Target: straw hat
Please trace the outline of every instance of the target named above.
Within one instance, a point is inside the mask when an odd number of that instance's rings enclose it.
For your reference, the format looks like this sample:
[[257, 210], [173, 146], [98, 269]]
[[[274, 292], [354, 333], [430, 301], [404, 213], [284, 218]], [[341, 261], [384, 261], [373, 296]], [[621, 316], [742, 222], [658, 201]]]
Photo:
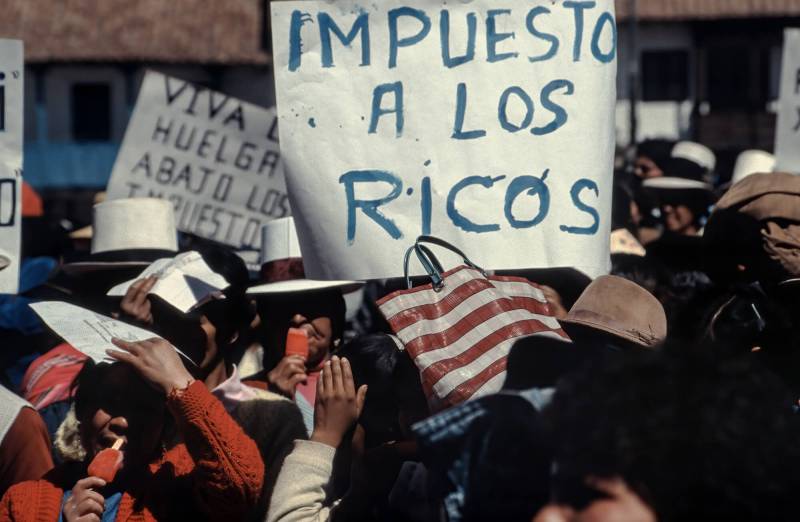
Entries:
[[348, 293], [356, 290], [364, 284], [356, 281], [335, 281], [313, 280], [305, 278], [301, 252], [293, 217], [288, 217], [267, 222], [262, 228], [261, 259], [261, 279], [263, 283], [250, 288], [247, 293], [253, 295], [288, 293], [332, 289], [341, 289], [342, 293]]
[[667, 337], [667, 321], [663, 307], [655, 297], [642, 287], [624, 278], [608, 275], [598, 277], [586, 289], [561, 322], [565, 329], [570, 325], [578, 325], [601, 331], [647, 348], [654, 348]]
[[93, 224], [90, 254], [68, 260], [63, 267], [64, 271], [71, 274], [114, 269], [145, 267], [157, 259], [165, 257], [173, 257], [178, 250], [177, 235], [173, 206], [169, 201], [155, 198], [129, 198], [102, 202], [94, 206]]

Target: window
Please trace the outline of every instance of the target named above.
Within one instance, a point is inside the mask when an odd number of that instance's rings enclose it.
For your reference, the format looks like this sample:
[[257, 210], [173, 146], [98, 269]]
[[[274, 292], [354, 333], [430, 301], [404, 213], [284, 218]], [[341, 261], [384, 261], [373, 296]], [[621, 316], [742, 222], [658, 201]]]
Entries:
[[111, 86], [107, 83], [74, 83], [71, 87], [71, 112], [72, 138], [76, 141], [111, 141]]
[[642, 53], [642, 97], [644, 101], [682, 101], [689, 98], [689, 84], [688, 51], [682, 50], [673, 50], [671, 51], [647, 51]]

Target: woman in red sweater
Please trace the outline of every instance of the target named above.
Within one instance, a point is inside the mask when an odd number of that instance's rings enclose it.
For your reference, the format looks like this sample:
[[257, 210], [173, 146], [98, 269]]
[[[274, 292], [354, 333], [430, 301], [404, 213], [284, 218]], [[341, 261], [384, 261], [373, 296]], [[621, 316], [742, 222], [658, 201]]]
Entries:
[[[239, 520], [258, 500], [263, 478], [263, 463], [256, 445], [243, 431], [202, 383], [193, 379], [170, 344], [161, 339], [132, 343], [114, 340], [121, 351], [107, 351], [118, 362], [110, 365], [87, 363], [77, 380], [76, 412], [81, 425], [81, 439], [87, 456], [82, 462], [58, 467], [41, 480], [24, 482], [9, 489], [0, 502], [0, 521], [73, 522], [104, 521]], [[112, 446], [117, 439], [123, 439], [123, 464], [112, 483], [87, 475], [88, 464], [100, 450]], [[168, 440], [182, 440], [179, 444], [167, 449]]]

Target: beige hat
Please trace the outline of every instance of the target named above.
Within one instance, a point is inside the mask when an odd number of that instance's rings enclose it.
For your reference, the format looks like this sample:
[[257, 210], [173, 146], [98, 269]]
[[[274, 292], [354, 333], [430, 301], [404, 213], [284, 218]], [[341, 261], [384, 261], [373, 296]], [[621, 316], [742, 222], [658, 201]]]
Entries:
[[732, 185], [751, 175], [757, 173], [769, 173], [773, 171], [776, 163], [775, 156], [767, 152], [759, 150], [746, 150], [739, 154], [736, 161], [731, 181]]
[[145, 267], [157, 259], [165, 257], [173, 257], [178, 250], [176, 222], [172, 203], [166, 200], [154, 198], [132, 198], [105, 201], [94, 206], [90, 256], [76, 257], [66, 262], [63, 268], [66, 273], [78, 273], [109, 269]]
[[704, 168], [709, 172], [713, 171], [716, 166], [716, 157], [712, 150], [704, 145], [695, 142], [687, 141], [682, 141], [675, 144], [670, 155], [674, 158], [682, 158], [693, 162]]
[[666, 339], [667, 332], [667, 322], [664, 310], [660, 302], [644, 288], [626, 279], [610, 275], [597, 277], [583, 292], [561, 323], [579, 325], [601, 331], [647, 348], [654, 348]]
[[274, 220], [266, 223], [262, 228], [261, 257], [261, 284], [250, 288], [247, 293], [252, 295], [288, 293], [339, 288], [344, 293], [352, 292], [364, 285], [356, 281], [334, 281], [306, 279], [302, 262], [302, 256], [293, 218], [287, 217]]

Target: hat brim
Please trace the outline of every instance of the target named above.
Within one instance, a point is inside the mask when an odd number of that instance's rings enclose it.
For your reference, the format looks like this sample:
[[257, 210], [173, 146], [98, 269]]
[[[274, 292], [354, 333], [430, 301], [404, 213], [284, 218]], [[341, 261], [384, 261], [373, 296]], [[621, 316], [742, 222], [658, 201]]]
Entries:
[[714, 192], [711, 184], [701, 181], [677, 177], [664, 176], [664, 177], [651, 178], [646, 180], [642, 183], [642, 188], [651, 190], [660, 191], [683, 190], [683, 191], [692, 190], [700, 191], [710, 193]]
[[362, 287], [364, 283], [357, 281], [331, 281], [300, 279], [281, 281], [263, 284], [251, 287], [247, 290], [247, 295], [257, 295], [308, 292], [313, 291], [336, 289], [340, 289], [344, 295], [353, 292]]
[[647, 349], [654, 350], [658, 342], [655, 340], [648, 342], [640, 336], [628, 331], [616, 329], [603, 324], [584, 319], [574, 318], [564, 318], [558, 320], [569, 336], [569, 325], [580, 326], [603, 332], [633, 343]]
[[138, 250], [125, 250], [87, 254], [83, 253], [72, 256], [65, 257], [62, 271], [70, 275], [83, 274], [92, 272], [117, 270], [137, 268], [145, 268], [158, 259], [174, 257], [177, 252], [168, 250], [156, 249], [142, 249]]

